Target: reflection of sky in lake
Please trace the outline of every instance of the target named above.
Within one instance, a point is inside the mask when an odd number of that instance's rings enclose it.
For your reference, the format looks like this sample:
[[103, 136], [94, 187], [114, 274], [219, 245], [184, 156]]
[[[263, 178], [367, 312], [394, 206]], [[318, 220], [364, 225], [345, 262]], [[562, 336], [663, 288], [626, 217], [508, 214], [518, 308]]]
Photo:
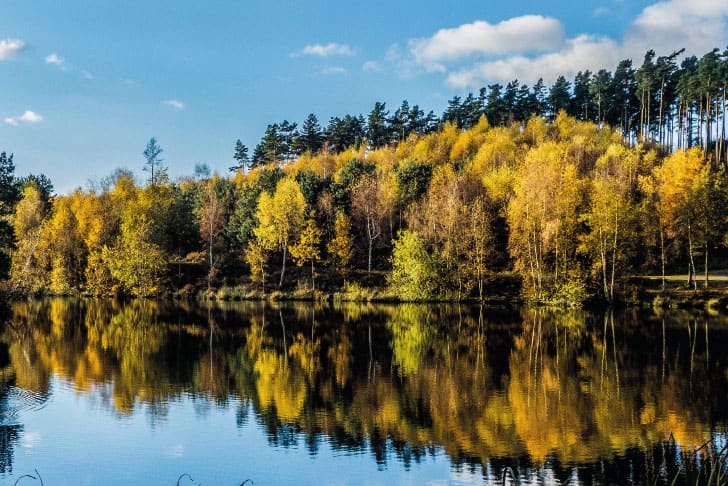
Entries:
[[129, 416], [119, 416], [112, 410], [99, 407], [92, 396], [76, 393], [69, 384], [54, 378], [51, 384], [52, 396], [44, 409], [20, 413], [19, 420], [25, 425], [20, 437], [20, 448], [15, 451], [12, 475], [0, 475], [0, 479], [10, 479], [39, 470], [45, 484], [51, 485], [175, 484], [181, 474], [187, 473], [194, 479], [194, 483], [183, 478], [179, 484], [236, 485], [249, 477], [259, 484], [471, 484], [478, 476], [452, 472], [447, 457], [440, 453], [411, 464], [407, 471], [398, 461], [389, 461], [385, 467], [378, 467], [368, 452], [347, 452], [333, 449], [325, 442], [320, 444], [315, 455], [310, 454], [300, 438], [300, 445], [286, 448], [269, 446], [264, 429], [255, 421], [249, 418], [241, 427], [237, 426], [237, 401], [231, 401], [225, 407], [211, 406], [204, 415], [197, 412], [189, 395], [170, 403], [164, 420], [151, 427], [145, 408], [140, 406]]

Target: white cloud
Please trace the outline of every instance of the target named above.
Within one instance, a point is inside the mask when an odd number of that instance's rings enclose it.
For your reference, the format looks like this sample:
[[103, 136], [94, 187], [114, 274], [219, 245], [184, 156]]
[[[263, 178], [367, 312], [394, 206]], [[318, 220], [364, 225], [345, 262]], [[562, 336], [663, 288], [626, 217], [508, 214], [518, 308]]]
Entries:
[[379, 72], [383, 70], [383, 69], [380, 63], [376, 61], [367, 61], [362, 64], [362, 70], [366, 72]]
[[715, 47], [725, 48], [727, 36], [726, 22], [728, 15], [728, 0], [671, 0], [654, 4], [645, 8], [630, 27], [625, 35], [624, 46], [633, 46], [641, 52], [640, 59], [647, 49], [654, 49], [664, 53], [682, 48], [691, 54], [701, 55]]
[[345, 56], [351, 56], [355, 54], [355, 50], [347, 44], [330, 43], [328, 44], [313, 44], [307, 45], [302, 49], [291, 54], [292, 57], [296, 57], [304, 55], [323, 57], [336, 56], [334, 55]]
[[22, 40], [16, 39], [5, 39], [0, 41], [0, 62], [7, 60], [12, 58], [19, 53], [25, 48], [25, 44]]
[[529, 51], [542, 51], [557, 48], [563, 41], [563, 27], [557, 19], [538, 15], [526, 15], [505, 20], [494, 25], [480, 20], [451, 29], [441, 29], [430, 38], [410, 40], [409, 45], [410, 51], [417, 62], [433, 70], [442, 70], [442, 62], [450, 61], [474, 54], [491, 55], [499, 55]]
[[177, 110], [182, 110], [186, 107], [185, 103], [179, 100], [174, 99], [170, 99], [168, 100], [164, 100], [162, 103], [173, 108]]
[[563, 50], [531, 58], [524, 56], [515, 56], [486, 62], [478, 63], [471, 67], [455, 71], [448, 75], [447, 80], [452, 87], [463, 88], [482, 86], [483, 82], [487, 80], [496, 80], [504, 83], [517, 79], [523, 83], [532, 84], [542, 77], [547, 83], [551, 82], [561, 75], [571, 78], [579, 71], [587, 69], [596, 71], [604, 67], [612, 68], [621, 60], [619, 47], [610, 39], [602, 37], [592, 37], [584, 35], [568, 40]]
[[348, 74], [348, 70], [345, 68], [338, 66], [330, 66], [332, 67], [328, 67], [321, 70], [320, 73], [326, 75], [337, 75]]
[[61, 67], [64, 65], [65, 61], [64, 59], [60, 57], [55, 53], [51, 53], [51, 54], [45, 57], [45, 62], [48, 64], [57, 65], [55, 66]]
[[30, 110], [26, 110], [23, 114], [18, 117], [8, 117], [4, 118], [4, 122], [9, 125], [17, 126], [21, 123], [30, 123], [32, 124], [41, 122], [44, 118], [42, 116]]
[[[655, 49], [659, 57], [685, 47], [687, 54], [702, 55], [715, 47], [724, 48], [728, 37], [728, 0], [665, 0], [648, 6], [630, 23], [621, 38], [612, 38], [586, 33], [567, 39], [560, 38], [564, 30], [557, 19], [535, 16], [518, 17], [495, 24], [478, 21], [452, 29], [442, 29], [429, 38], [410, 40], [408, 57], [393, 61], [402, 66], [413, 63], [426, 70], [443, 72], [449, 85], [459, 88], [477, 88], [491, 81], [505, 83], [514, 79], [531, 84], [541, 77], [549, 84], [559, 75], [571, 77], [581, 70], [613, 69], [621, 59], [632, 59], [635, 65], [639, 66], [647, 49]], [[593, 15], [608, 13], [598, 7]]]
[[19, 120], [22, 121], [30, 123], [35, 123], [39, 122], [43, 120], [43, 117], [33, 111], [27, 110], [20, 116]]

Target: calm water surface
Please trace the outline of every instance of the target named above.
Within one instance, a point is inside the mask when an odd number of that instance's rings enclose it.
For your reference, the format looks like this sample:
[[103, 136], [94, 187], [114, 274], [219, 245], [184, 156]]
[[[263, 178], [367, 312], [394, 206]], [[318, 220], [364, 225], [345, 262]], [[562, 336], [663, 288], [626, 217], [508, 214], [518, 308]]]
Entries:
[[[583, 311], [499, 310], [459, 306], [271, 305], [249, 303], [191, 304], [55, 299], [14, 303], [0, 328], [0, 484], [12, 484], [24, 475], [41, 475], [45, 485], [111, 484], [236, 485], [251, 478], [256, 484], [695, 484], [725, 445], [728, 424], [728, 319], [700, 314], [588, 313]], [[18, 485], [41, 484], [26, 476]]]

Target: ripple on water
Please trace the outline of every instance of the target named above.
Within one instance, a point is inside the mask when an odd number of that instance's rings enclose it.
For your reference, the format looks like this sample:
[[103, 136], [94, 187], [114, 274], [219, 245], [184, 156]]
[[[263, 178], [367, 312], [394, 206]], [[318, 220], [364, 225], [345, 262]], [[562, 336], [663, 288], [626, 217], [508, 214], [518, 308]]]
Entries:
[[6, 398], [0, 411], [0, 425], [11, 425], [17, 422], [19, 415], [25, 412], [42, 410], [47, 404], [50, 396], [49, 392], [36, 392], [13, 386], [9, 386], [6, 390], [5, 394]]

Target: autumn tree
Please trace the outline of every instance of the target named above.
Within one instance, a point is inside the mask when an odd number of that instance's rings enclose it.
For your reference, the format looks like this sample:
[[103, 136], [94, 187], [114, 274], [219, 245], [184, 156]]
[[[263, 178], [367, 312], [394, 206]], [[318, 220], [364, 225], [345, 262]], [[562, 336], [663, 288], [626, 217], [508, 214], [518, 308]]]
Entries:
[[257, 217], [259, 224], [253, 231], [260, 245], [265, 249], [282, 251], [282, 265], [279, 286], [283, 286], [287, 254], [290, 246], [294, 241], [304, 224], [306, 205], [304, 197], [296, 181], [290, 178], [284, 178], [278, 184], [274, 195], [270, 196], [266, 191], [261, 194], [258, 204]]
[[157, 293], [161, 287], [161, 278], [166, 268], [167, 262], [167, 256], [158, 243], [160, 236], [160, 226], [153, 220], [154, 208], [154, 199], [144, 197], [144, 192], [137, 189], [132, 188], [122, 213], [118, 237], [112, 246], [103, 246], [101, 256], [102, 260], [109, 270], [111, 277], [121, 285], [123, 289], [141, 297], [145, 297]]
[[614, 287], [618, 268], [624, 265], [635, 244], [637, 219], [636, 193], [638, 176], [640, 175], [640, 153], [636, 150], [627, 148], [622, 144], [615, 144], [610, 146], [605, 154], [600, 157], [590, 178], [589, 196], [590, 202], [583, 218], [589, 228], [589, 232], [581, 235], [585, 251], [591, 255], [593, 267], [599, 269], [603, 297], [609, 302], [614, 302]]
[[317, 227], [315, 219], [311, 217], [306, 220], [305, 225], [298, 238], [298, 241], [290, 248], [291, 254], [298, 266], [303, 266], [306, 262], [310, 262], [311, 269], [312, 296], [314, 296], [315, 288], [315, 263], [321, 260], [321, 256], [320, 249], [322, 234], [321, 230]]
[[573, 162], [567, 158], [565, 145], [548, 142], [529, 151], [518, 176], [514, 194], [507, 208], [507, 219], [510, 230], [509, 247], [517, 270], [527, 276], [528, 285], [537, 299], [546, 298], [549, 293], [563, 288], [565, 294], [573, 290], [578, 292], [580, 272], [575, 258], [579, 212], [583, 200], [582, 188], [583, 182]]
[[697, 286], [696, 278], [697, 274], [694, 257], [698, 249], [703, 249], [705, 262], [704, 273], [706, 287], [708, 283], [708, 258], [710, 247], [721, 239], [724, 226], [719, 215], [724, 212], [726, 198], [720, 177], [712, 169], [703, 152], [698, 147], [685, 151], [679, 150], [667, 158], [662, 165], [655, 168], [654, 173], [658, 201], [657, 209], [661, 217], [666, 223], [666, 232], [669, 237], [680, 237], [687, 247], [688, 265], [688, 283]]
[[352, 210], [359, 223], [363, 230], [363, 235], [367, 244], [367, 272], [371, 274], [373, 257], [373, 249], [375, 241], [382, 235], [382, 214], [380, 202], [380, 179], [374, 175], [361, 180], [355, 187], [352, 196]]
[[219, 188], [220, 184], [218, 178], [213, 178], [208, 181], [204, 189], [198, 212], [200, 234], [205, 242], [208, 250], [208, 288], [211, 288], [211, 282], [216, 274], [216, 262], [214, 256], [214, 249], [216, 245], [216, 240], [222, 235], [226, 221], [226, 202], [223, 195], [218, 193], [225, 190]]
[[18, 243], [12, 254], [12, 262], [10, 275], [14, 287], [26, 289], [32, 292], [40, 290], [45, 286], [47, 274], [47, 256], [38, 251], [42, 238], [44, 219], [46, 215], [47, 205], [43, 199], [41, 191], [32, 183], [24, 187], [21, 194], [21, 198], [16, 206], [12, 221]]
[[344, 211], [338, 211], [336, 215], [335, 224], [334, 237], [329, 242], [327, 248], [329, 254], [339, 272], [343, 273], [345, 272], [353, 254], [354, 239], [352, 233], [352, 226], [350, 220]]
[[266, 264], [268, 259], [268, 250], [264, 247], [255, 239], [250, 239], [247, 244], [244, 250], [244, 261], [248, 264], [252, 281], [260, 283], [262, 291], [265, 292], [265, 284], [267, 272]]
[[78, 221], [72, 206], [72, 200], [68, 198], [59, 198], [54, 203], [52, 213], [44, 229], [45, 236], [41, 244], [50, 256], [50, 289], [55, 293], [63, 294], [80, 287], [82, 282], [85, 268], [86, 249], [83, 244], [83, 240], [78, 230]]

